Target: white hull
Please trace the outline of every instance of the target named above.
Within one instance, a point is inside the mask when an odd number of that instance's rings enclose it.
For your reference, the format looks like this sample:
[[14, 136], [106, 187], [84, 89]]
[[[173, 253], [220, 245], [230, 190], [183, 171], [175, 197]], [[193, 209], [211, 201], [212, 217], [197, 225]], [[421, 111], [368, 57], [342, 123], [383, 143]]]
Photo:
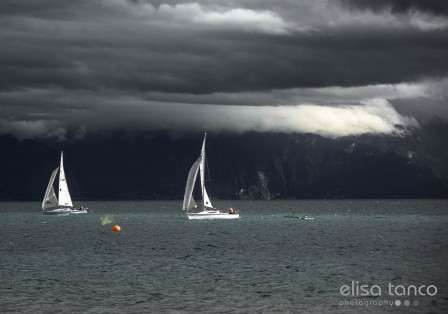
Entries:
[[205, 212], [193, 213], [187, 213], [188, 218], [191, 220], [201, 220], [220, 219], [239, 219], [239, 214], [220, 213], [218, 212], [211, 212], [203, 211]]
[[85, 209], [81, 210], [73, 208], [55, 208], [57, 209], [42, 210], [43, 214], [48, 215], [56, 215], [75, 214], [84, 214], [89, 212]]

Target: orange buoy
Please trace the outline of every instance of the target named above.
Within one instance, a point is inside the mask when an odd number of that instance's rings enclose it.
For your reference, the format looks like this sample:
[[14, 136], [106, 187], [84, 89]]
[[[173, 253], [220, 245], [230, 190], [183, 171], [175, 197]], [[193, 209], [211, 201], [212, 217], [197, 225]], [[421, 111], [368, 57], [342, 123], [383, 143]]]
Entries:
[[121, 227], [119, 225], [115, 225], [114, 227], [113, 225], [112, 231], [115, 232], [120, 232], [121, 231]]

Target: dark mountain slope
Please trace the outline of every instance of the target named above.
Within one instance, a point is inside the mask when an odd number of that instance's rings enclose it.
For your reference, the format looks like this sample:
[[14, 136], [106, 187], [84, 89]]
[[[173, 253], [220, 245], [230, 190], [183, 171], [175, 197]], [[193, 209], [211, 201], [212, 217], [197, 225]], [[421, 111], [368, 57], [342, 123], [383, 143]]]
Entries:
[[[207, 183], [209, 187], [209, 194], [216, 198], [441, 198], [448, 197], [448, 185], [443, 173], [444, 157], [436, 156], [412, 137], [403, 139], [369, 136], [357, 138], [329, 139], [310, 134], [288, 135], [282, 134], [248, 133], [243, 135], [220, 135], [208, 134], [207, 157], [211, 181]], [[58, 166], [60, 149], [64, 149], [67, 178], [73, 198], [114, 199], [179, 199], [183, 197], [186, 178], [191, 165], [199, 155], [202, 142], [202, 134], [178, 136], [161, 132], [132, 137], [117, 135], [87, 138], [81, 141], [69, 141], [58, 143], [30, 141], [19, 141], [7, 136], [0, 137], [0, 199], [41, 199], [43, 195], [52, 170]], [[443, 165], [435, 167], [430, 160], [438, 160]]]

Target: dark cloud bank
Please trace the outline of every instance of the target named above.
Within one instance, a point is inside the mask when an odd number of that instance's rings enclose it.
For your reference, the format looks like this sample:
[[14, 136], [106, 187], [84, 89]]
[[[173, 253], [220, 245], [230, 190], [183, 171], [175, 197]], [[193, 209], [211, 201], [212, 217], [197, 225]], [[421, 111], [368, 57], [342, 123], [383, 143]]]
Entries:
[[[400, 18], [387, 13], [387, 2], [374, 2], [328, 1], [280, 1], [222, 2], [216, 1], [196, 2], [126, 1], [115, 0], [102, 2], [82, 1], [71, 2], [49, 1], [7, 1], [2, 4], [0, 37], [3, 43], [0, 55], [0, 100], [2, 108], [0, 133], [14, 135], [20, 138], [51, 137], [58, 139], [90, 133], [136, 127], [139, 132], [145, 123], [148, 130], [173, 129], [204, 129], [196, 126], [202, 121], [220, 120], [227, 111], [229, 124], [218, 127], [215, 131], [252, 131], [310, 132], [332, 137], [361, 133], [400, 134], [392, 129], [396, 123], [411, 128], [416, 127], [411, 118], [419, 119], [419, 115], [445, 117], [446, 89], [433, 87], [446, 86], [448, 45], [447, 21], [439, 19], [444, 6], [431, 1], [424, 5], [411, 1], [400, 3]], [[352, 124], [344, 124], [360, 111], [360, 117], [370, 116], [369, 122], [380, 119], [387, 128], [377, 125], [355, 132]], [[397, 98], [422, 103], [411, 111], [404, 109], [408, 117], [390, 111], [389, 101]], [[332, 119], [333, 109], [326, 107], [323, 115], [319, 106], [338, 106], [342, 109], [333, 118], [341, 121], [341, 127], [335, 133], [324, 120]], [[314, 124], [303, 128], [299, 118], [287, 122], [298, 127], [281, 127], [283, 117], [309, 115]], [[382, 94], [380, 86], [403, 91], [402, 84], [412, 84], [408, 92]], [[248, 122], [246, 127], [236, 127], [231, 121], [240, 116]], [[379, 100], [384, 105], [373, 113], [370, 104]], [[250, 109], [246, 106], [271, 106], [276, 110]], [[290, 109], [301, 105], [311, 105], [315, 107], [299, 108], [291, 114]], [[372, 9], [365, 10], [352, 11], [352, 7]], [[340, 96], [349, 90], [350, 97]], [[96, 123], [100, 115], [106, 119]], [[173, 120], [173, 115], [184, 117]]]
[[393, 13], [398, 14], [402, 14], [407, 13], [410, 11], [419, 11], [435, 15], [448, 15], [448, 2], [441, 0], [427, 0], [423, 1], [417, 0], [338, 0], [342, 3], [353, 8], [371, 10], [377, 11], [389, 10]]

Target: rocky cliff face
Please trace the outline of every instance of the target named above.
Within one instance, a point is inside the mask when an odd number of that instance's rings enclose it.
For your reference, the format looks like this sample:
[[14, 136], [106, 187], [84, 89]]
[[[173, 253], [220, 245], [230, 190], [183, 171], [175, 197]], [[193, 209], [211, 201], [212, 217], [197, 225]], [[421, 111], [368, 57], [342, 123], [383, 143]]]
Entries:
[[[416, 134], [408, 138], [368, 136], [356, 138], [329, 139], [309, 134], [286, 135], [282, 134], [249, 133], [242, 135], [217, 135], [209, 134], [207, 146], [207, 161], [210, 177], [208, 184], [209, 194], [215, 198], [267, 199], [278, 198], [413, 198], [448, 197], [448, 188], [446, 171], [448, 159], [444, 157], [444, 153], [430, 148], [439, 146], [422, 143], [424, 134]], [[64, 148], [67, 179], [74, 198], [113, 199], [179, 199], [183, 197], [186, 178], [190, 167], [199, 154], [203, 136], [199, 134], [179, 137], [163, 133], [153, 133], [131, 138], [120, 135], [111, 135], [104, 137], [92, 137], [84, 140], [59, 143], [48, 143], [33, 141], [18, 141], [9, 137], [0, 137], [1, 162], [0, 167], [0, 199], [42, 199], [51, 172], [58, 164], [60, 150]]]

